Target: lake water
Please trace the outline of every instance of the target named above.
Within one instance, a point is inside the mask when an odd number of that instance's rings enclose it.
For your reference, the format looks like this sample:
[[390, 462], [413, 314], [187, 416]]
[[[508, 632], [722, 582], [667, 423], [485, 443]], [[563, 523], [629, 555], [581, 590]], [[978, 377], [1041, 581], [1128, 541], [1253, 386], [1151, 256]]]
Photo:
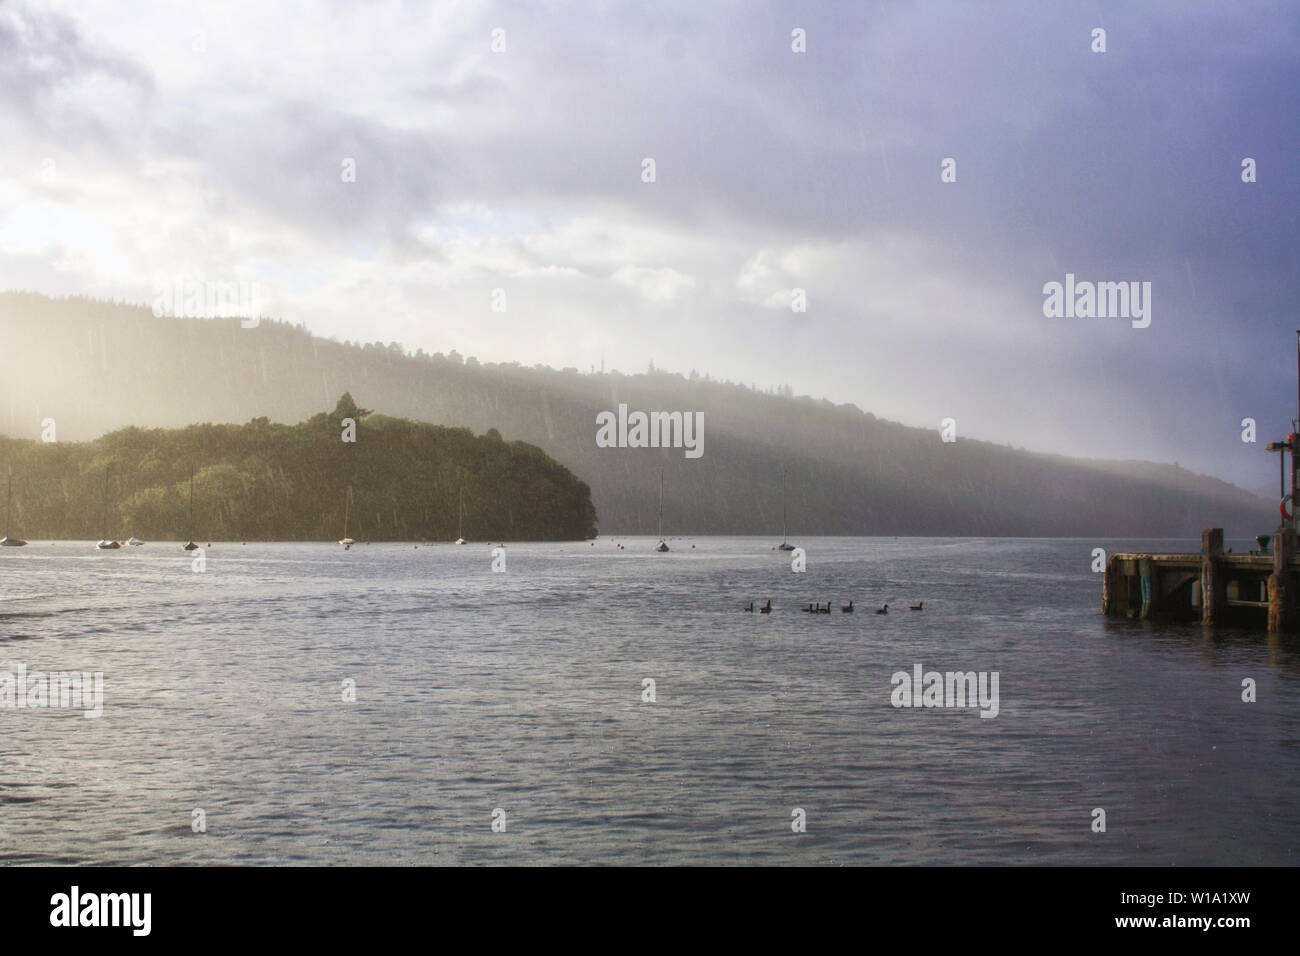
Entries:
[[[1090, 572], [1091, 550], [1198, 550], [1199, 542], [930, 539], [806, 539], [806, 574], [763, 538], [670, 539], [671, 554], [652, 553], [653, 540], [602, 538], [592, 543], [506, 545], [506, 571], [493, 572], [490, 545], [212, 544], [200, 573], [174, 542], [99, 554], [91, 543], [41, 542], [0, 553], [0, 670], [103, 672], [104, 704], [98, 720], [71, 709], [0, 709], [0, 863], [464, 864], [1296, 864], [1300, 838], [1300, 646], [1261, 634], [1107, 621], [1100, 616], [1101, 575]], [[894, 708], [892, 674], [924, 670], [999, 673], [998, 716], [967, 708]], [[811, 601], [834, 603], [830, 616], [799, 612]], [[1106, 810], [1106, 833], [1092, 832], [1093, 808]], [[1256, 681], [1258, 702], [1241, 701], [1245, 677]], [[772, 615], [741, 611], [770, 597]], [[504, 811], [505, 832], [492, 830], [495, 809]], [[202, 810], [207, 832], [194, 833], [195, 810]], [[802, 809], [807, 832], [791, 830]]]

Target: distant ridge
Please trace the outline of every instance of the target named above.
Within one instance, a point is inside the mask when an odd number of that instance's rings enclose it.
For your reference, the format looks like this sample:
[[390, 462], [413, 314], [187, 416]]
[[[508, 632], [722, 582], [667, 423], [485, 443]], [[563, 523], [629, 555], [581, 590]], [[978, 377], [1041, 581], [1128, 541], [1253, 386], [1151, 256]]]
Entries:
[[[0, 294], [0, 345], [8, 359], [0, 390], [0, 429], [13, 436], [38, 437], [42, 419], [54, 418], [60, 440], [90, 438], [127, 425], [176, 427], [194, 422], [301, 421], [345, 392], [389, 414], [482, 432], [490, 428], [541, 448], [588, 484], [604, 532], [652, 534], [655, 529], [659, 468], [666, 470], [665, 534], [761, 534], [777, 545], [781, 530], [781, 469], [788, 466], [790, 535], [1195, 536], [1206, 526], [1223, 526], [1230, 536], [1252, 536], [1275, 526], [1274, 505], [1225, 482], [1173, 466], [1140, 462], [1096, 462], [1030, 452], [963, 438], [945, 445], [936, 429], [917, 429], [878, 419], [854, 407], [657, 371], [633, 375], [480, 363], [456, 355], [408, 354], [396, 344], [352, 345], [314, 337], [302, 327], [263, 319], [257, 328], [242, 328], [238, 319], [157, 318], [146, 308], [75, 299], [57, 300], [25, 293]], [[678, 449], [598, 448], [596, 415], [616, 410], [620, 401], [632, 408], [703, 412], [704, 455], [691, 461]], [[111, 390], [89, 387], [107, 373], [115, 376]]]

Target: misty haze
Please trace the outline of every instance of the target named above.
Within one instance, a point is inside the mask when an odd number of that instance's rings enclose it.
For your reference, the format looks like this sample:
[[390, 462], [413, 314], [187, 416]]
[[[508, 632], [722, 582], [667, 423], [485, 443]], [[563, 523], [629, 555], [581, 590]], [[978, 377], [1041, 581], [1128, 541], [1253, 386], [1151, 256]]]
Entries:
[[[67, 867], [64, 895], [85, 866], [236, 866], [721, 865], [1251, 867], [1295, 865], [1300, 565], [1295, 526], [1300, 382], [1295, 213], [1300, 206], [1296, 6], [1157, 2], [1096, 12], [1023, 2], [517, 5], [491, 2], [185, 6], [18, 0], [0, 6], [0, 485], [5, 496], [0, 561], [0, 863]], [[70, 894], [47, 924], [78, 926]]]

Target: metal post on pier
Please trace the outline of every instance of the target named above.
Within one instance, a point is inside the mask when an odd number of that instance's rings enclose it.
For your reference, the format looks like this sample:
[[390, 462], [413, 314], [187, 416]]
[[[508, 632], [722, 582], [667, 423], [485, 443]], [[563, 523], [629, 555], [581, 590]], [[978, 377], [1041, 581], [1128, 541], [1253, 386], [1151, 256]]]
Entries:
[[1292, 481], [1294, 489], [1295, 475], [1295, 433], [1296, 423], [1292, 422], [1292, 432], [1285, 441], [1267, 443], [1266, 450], [1271, 453], [1275, 452], [1279, 454], [1279, 508], [1281, 515], [1278, 529], [1286, 529], [1293, 526], [1293, 518], [1287, 518], [1286, 506], [1290, 501], [1294, 510], [1294, 493], [1288, 495], [1286, 488], [1286, 456], [1288, 451], [1292, 451]]
[[[1280, 454], [1279, 466], [1280, 474], [1279, 509], [1281, 513], [1279, 528], [1295, 530], [1297, 526], [1297, 507], [1300, 503], [1297, 497], [1298, 472], [1300, 471], [1300, 418], [1292, 418], [1290, 431], [1285, 441], [1268, 443], [1265, 448], [1269, 452], [1276, 452]], [[1297, 412], [1300, 417], [1300, 331], [1297, 330]], [[1286, 489], [1286, 453], [1291, 452], [1291, 486], [1289, 495]], [[1287, 509], [1289, 503], [1291, 509], [1289, 517]]]
[[1291, 433], [1288, 440], [1288, 446], [1291, 453], [1291, 490], [1292, 518], [1284, 520], [1283, 527], [1294, 530], [1297, 526], [1296, 518], [1297, 486], [1297, 450], [1300, 450], [1300, 330], [1297, 330], [1297, 417], [1292, 423]]

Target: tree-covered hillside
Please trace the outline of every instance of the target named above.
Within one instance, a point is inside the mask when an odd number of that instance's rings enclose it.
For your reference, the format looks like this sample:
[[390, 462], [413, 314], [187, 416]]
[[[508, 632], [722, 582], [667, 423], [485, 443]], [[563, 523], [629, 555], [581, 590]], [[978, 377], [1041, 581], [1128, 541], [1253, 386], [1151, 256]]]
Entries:
[[[321, 413], [297, 425], [274, 424], [264, 416], [241, 426], [206, 424], [175, 430], [127, 428], [84, 443], [0, 439], [0, 482], [14, 475], [12, 515], [7, 533], [32, 539], [140, 538], [147, 540], [332, 540], [342, 536], [349, 487], [352, 494], [347, 534], [359, 540], [455, 540], [463, 501], [465, 537], [478, 540], [577, 540], [595, 535], [595, 517], [588, 486], [532, 444], [503, 441], [494, 430], [479, 438], [467, 429], [436, 426], [369, 413], [345, 394], [332, 413]], [[355, 442], [343, 441], [346, 418], [355, 421]], [[189, 520], [191, 470], [194, 476], [194, 521]]]
[[[955, 443], [942, 442], [937, 428], [916, 428], [885, 421], [854, 406], [709, 380], [708, 375], [592, 373], [508, 364], [484, 364], [457, 354], [409, 353], [396, 343], [352, 344], [314, 337], [303, 327], [263, 319], [256, 328], [242, 328], [239, 319], [159, 318], [140, 306], [0, 293], [0, 349], [7, 358], [0, 382], [0, 432], [36, 438], [46, 418], [56, 421], [59, 439], [88, 439], [127, 425], [178, 426], [197, 421], [300, 421], [347, 390], [366, 404], [406, 418], [500, 433], [536, 445], [589, 483], [602, 528], [621, 533], [654, 533], [661, 467], [664, 472], [664, 532], [780, 535], [783, 467], [787, 472], [790, 535], [1195, 536], [1205, 526], [1224, 526], [1230, 535], [1249, 536], [1276, 526], [1276, 507], [1224, 482], [1165, 464], [1090, 461], [1042, 454], [971, 439], [960, 428]], [[688, 460], [680, 449], [597, 447], [597, 415], [622, 403], [631, 409], [704, 413], [704, 455]]]

